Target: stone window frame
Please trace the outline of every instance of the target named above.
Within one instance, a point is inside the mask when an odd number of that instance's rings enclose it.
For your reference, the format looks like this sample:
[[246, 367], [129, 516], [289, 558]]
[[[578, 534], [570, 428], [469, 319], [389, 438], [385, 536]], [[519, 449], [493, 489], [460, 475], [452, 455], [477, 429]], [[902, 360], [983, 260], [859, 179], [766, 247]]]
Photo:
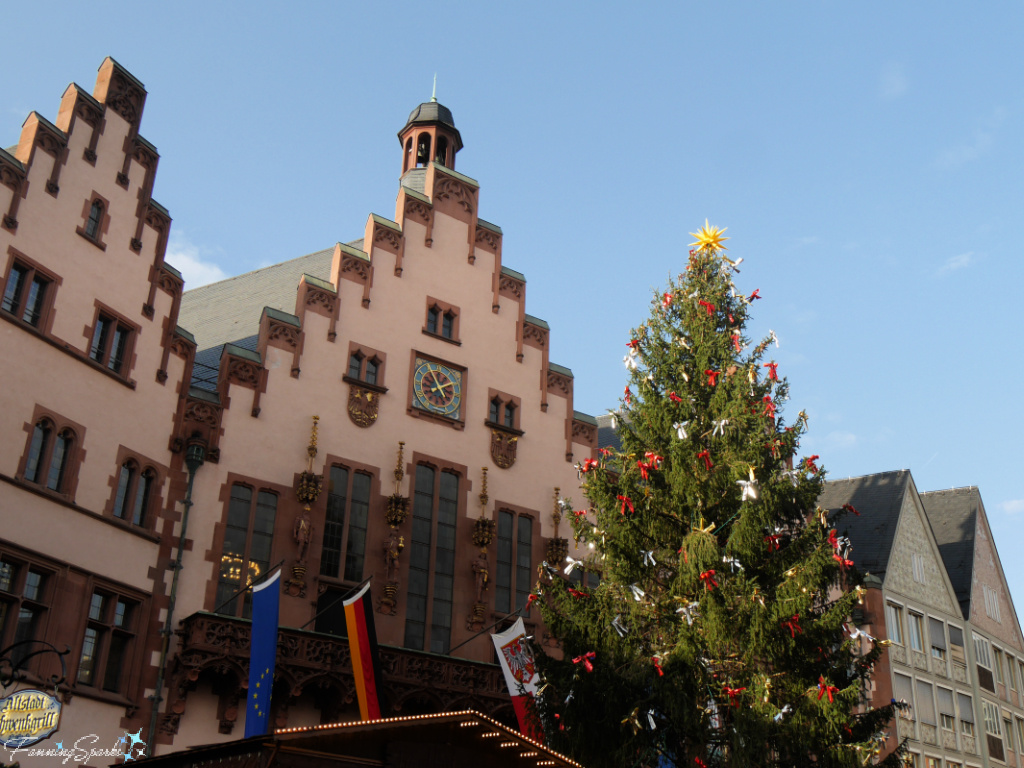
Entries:
[[[76, 232], [87, 241], [104, 251], [108, 248], [103, 238], [108, 234], [111, 219], [110, 212], [110, 201], [94, 189], [83, 204], [82, 217], [82, 225], [76, 228]], [[102, 212], [93, 234], [88, 234], [93, 207], [97, 202], [102, 206]]]
[[[168, 468], [123, 445], [119, 445], [113, 474], [108, 478], [111, 494], [103, 510], [104, 514], [120, 524], [126, 525], [132, 528], [153, 531], [162, 506], [162, 497], [163, 487], [169, 474]], [[142, 522], [136, 523], [127, 517], [121, 517], [115, 513], [122, 467], [132, 461], [138, 470], [130, 480], [125, 495], [126, 500], [135, 498], [138, 480], [148, 471], [153, 473], [149, 494], [142, 511]]]
[[[145, 597], [101, 579], [93, 579], [88, 592], [89, 604], [76, 646], [76, 665], [72, 678], [79, 693], [86, 689], [98, 695], [126, 696], [125, 692], [134, 688], [133, 672], [138, 668], [131, 661], [138, 651], [140, 638], [144, 638], [145, 626]], [[112, 637], [121, 637], [125, 643], [121, 657], [122, 673], [115, 687], [109, 688], [106, 684]], [[92, 683], [81, 680], [83, 658], [87, 633], [91, 628], [97, 633], [96, 649], [94, 653], [97, 658]], [[116, 606], [120, 601], [132, 609], [126, 626], [116, 622]], [[102, 615], [96, 618], [92, 614], [93, 602], [96, 595], [101, 595], [106, 601]]]
[[[493, 388], [488, 389], [486, 426], [503, 430], [519, 435], [523, 434], [521, 428], [522, 398], [507, 393]], [[511, 425], [507, 424], [508, 406], [513, 408], [513, 417]], [[492, 419], [494, 407], [497, 402], [497, 418]]]
[[[65, 417], [55, 411], [36, 404], [33, 411], [32, 421], [23, 423], [23, 428], [27, 435], [25, 446], [15, 476], [16, 480], [37, 492], [50, 496], [58, 497], [73, 503], [77, 488], [79, 471], [85, 457], [84, 443], [86, 431], [84, 426]], [[53, 455], [53, 447], [52, 443], [41, 448], [40, 466], [37, 467], [36, 480], [27, 479], [26, 470], [30, 456], [36, 426], [45, 420], [52, 425], [51, 433], [58, 436], [69, 432], [72, 436], [71, 448], [65, 452], [61, 481], [56, 490], [48, 488], [48, 481]]]
[[[461, 345], [460, 336], [460, 321], [461, 311], [458, 306], [443, 301], [427, 295], [423, 327], [422, 332], [427, 335], [452, 344]], [[451, 324], [450, 334], [446, 335], [444, 331], [444, 322], [445, 318], [450, 318]], [[431, 312], [436, 312], [437, 314], [434, 326], [435, 330], [430, 330]]]
[[[93, 367], [115, 378], [129, 383], [133, 383], [130, 377], [135, 363], [135, 345], [141, 331], [140, 326], [130, 321], [120, 313], [96, 299], [94, 303], [95, 310], [91, 323], [83, 329], [83, 335], [86, 339], [85, 360]], [[112, 331], [123, 329], [125, 333], [125, 340], [120, 363], [116, 369], [110, 367], [111, 357], [113, 350], [113, 334], [109, 333], [103, 340], [102, 349], [95, 349], [96, 340], [95, 336], [101, 321], [111, 324]]]
[[[12, 574], [8, 568], [2, 569], [7, 575], [0, 574], [0, 602], [4, 606], [3, 619], [0, 623], [0, 643], [6, 648], [15, 643], [18, 636], [18, 620], [23, 609], [33, 610], [35, 619], [31, 636], [22, 639], [46, 640], [48, 632], [49, 615], [57, 595], [56, 586], [61, 567], [55, 563], [6, 546], [0, 546], [0, 562], [17, 568], [17, 572]], [[39, 592], [32, 596], [26, 594], [27, 577], [30, 572], [40, 575], [42, 580]], [[24, 646], [10, 658], [20, 660], [34, 649], [30, 646]], [[34, 673], [38, 669], [39, 659], [29, 661], [26, 672]]]
[[[530, 521], [529, 558], [527, 566], [527, 594], [531, 585], [530, 576], [533, 572], [536, 559], [536, 546], [540, 529], [540, 515], [536, 511], [499, 501], [495, 506], [494, 516], [496, 553], [494, 586], [495, 610], [502, 617], [523, 608], [515, 604], [517, 596], [522, 593], [519, 587], [521, 544], [519, 537], [520, 528], [519, 521], [523, 519]], [[509, 569], [509, 581], [507, 585], [510, 607], [508, 611], [497, 603], [500, 577], [498, 557], [500, 556], [500, 513], [508, 513], [512, 519], [512, 529], [510, 533], [511, 553], [508, 563]], [[528, 605], [521, 615], [527, 619], [531, 613]]]
[[[345, 578], [349, 554], [348, 547], [350, 540], [352, 518], [353, 486], [356, 475], [365, 475], [369, 481], [366, 526], [363, 533], [367, 535], [361, 556], [362, 560], [362, 573], [366, 573], [369, 559], [366, 545], [369, 541], [368, 534], [372, 526], [375, 511], [377, 507], [376, 502], [380, 495], [380, 469], [370, 465], [330, 455], [324, 474], [327, 485], [324, 490], [324, 519], [321, 536], [320, 561], [317, 565], [317, 572], [321, 580], [333, 583], [353, 585], [358, 583], [362, 578], [352, 581]], [[326, 547], [327, 525], [326, 517], [330, 494], [330, 473], [334, 468], [343, 469], [349, 472], [345, 492], [344, 517], [342, 524], [342, 533], [339, 549], [339, 560], [337, 572], [333, 573], [323, 573], [324, 551]]]
[[37, 276], [43, 278], [47, 283], [37, 323], [31, 323], [23, 319], [27, 294], [23, 289], [15, 312], [0, 311], [0, 316], [23, 327], [28, 327], [47, 336], [51, 331], [54, 313], [55, 292], [62, 282], [62, 278], [12, 246], [8, 246], [9, 259], [3, 277], [3, 286], [0, 290], [0, 296], [5, 296], [12, 272], [17, 265], [26, 270], [26, 284], [30, 284]]
[[[384, 393], [388, 391], [385, 385], [386, 360], [387, 354], [368, 346], [354, 341], [350, 341], [349, 349], [343, 381], [375, 390]], [[366, 362], [376, 360], [377, 368], [374, 382], [366, 381]], [[360, 356], [359, 377], [351, 376], [352, 359], [356, 354]]]

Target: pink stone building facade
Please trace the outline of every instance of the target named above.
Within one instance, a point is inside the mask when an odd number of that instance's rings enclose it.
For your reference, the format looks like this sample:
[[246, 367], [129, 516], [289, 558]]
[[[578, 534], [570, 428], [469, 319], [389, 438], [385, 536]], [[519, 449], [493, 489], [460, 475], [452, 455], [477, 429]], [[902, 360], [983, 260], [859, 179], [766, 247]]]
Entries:
[[[513, 717], [485, 628], [521, 608], [544, 559], [562, 561], [569, 546], [560, 500], [579, 492], [575, 464], [597, 452], [597, 421], [573, 409], [573, 373], [549, 359], [549, 325], [526, 312], [526, 278], [503, 264], [501, 228], [480, 218], [480, 184], [454, 168], [462, 139], [449, 110], [433, 100], [416, 107], [401, 131], [393, 166], [382, 157], [382, 172], [401, 171], [394, 213], [373, 215], [321, 251], [189, 292], [164, 256], [171, 218], [152, 197], [159, 154], [139, 133], [146, 92], [136, 77], [108, 58], [91, 93], [69, 85], [53, 124], [33, 111], [15, 148], [0, 152], [0, 344], [12, 363], [2, 371], [0, 431], [0, 648], [31, 640], [68, 648], [61, 733], [117, 736], [138, 729], [157, 752], [241, 737], [248, 675], [248, 583], [282, 567], [281, 640], [272, 721], [278, 726], [304, 726], [346, 718], [355, 697], [338, 600], [370, 578], [390, 712], [408, 714], [472, 707], [507, 720]], [[29, 660], [27, 686], [60, 669], [55, 653]], [[558, 652], [533, 615], [527, 626]]]

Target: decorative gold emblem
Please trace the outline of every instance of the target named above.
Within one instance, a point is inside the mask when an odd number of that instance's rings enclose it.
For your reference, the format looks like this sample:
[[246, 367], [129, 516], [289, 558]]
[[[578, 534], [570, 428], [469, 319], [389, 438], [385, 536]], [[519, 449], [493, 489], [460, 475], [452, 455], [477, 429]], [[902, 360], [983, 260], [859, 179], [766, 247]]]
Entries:
[[509, 469], [515, 462], [518, 437], [498, 429], [492, 429], [491, 451], [491, 455], [496, 465], [503, 469]]
[[705, 224], [697, 233], [689, 233], [697, 240], [688, 246], [702, 252], [713, 252], [721, 250], [727, 250], [723, 244], [725, 240], [731, 239], [723, 236], [727, 228], [720, 228], [709, 225], [707, 218]]
[[371, 426], [378, 418], [379, 397], [377, 393], [354, 384], [350, 384], [348, 407], [348, 413], [351, 420], [358, 426], [364, 428]]

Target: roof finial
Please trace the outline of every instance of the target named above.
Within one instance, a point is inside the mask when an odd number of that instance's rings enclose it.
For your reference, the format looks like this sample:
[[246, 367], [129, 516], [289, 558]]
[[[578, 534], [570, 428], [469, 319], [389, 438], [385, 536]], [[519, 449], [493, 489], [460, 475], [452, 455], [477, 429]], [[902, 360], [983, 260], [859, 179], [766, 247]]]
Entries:
[[435, 72], [433, 82], [433, 88], [432, 95], [430, 101], [433, 102], [437, 102], [436, 95], [436, 81], [437, 77]]

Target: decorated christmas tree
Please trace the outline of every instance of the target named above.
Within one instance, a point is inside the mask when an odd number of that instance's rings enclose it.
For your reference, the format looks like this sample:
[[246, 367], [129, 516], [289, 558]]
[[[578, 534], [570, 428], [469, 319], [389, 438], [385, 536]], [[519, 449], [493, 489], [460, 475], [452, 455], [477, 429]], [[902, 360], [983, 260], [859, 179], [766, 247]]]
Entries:
[[539, 708], [551, 744], [589, 766], [862, 766], [878, 756], [893, 706], [868, 711], [862, 692], [880, 645], [849, 621], [862, 593], [842, 526], [857, 524], [815, 509], [825, 476], [816, 456], [799, 457], [799, 441], [807, 426], [804, 412], [788, 425], [782, 413], [789, 385], [767, 353], [778, 343], [774, 333], [753, 347], [745, 332], [748, 312], [760, 293], [741, 294], [732, 281], [740, 262], [728, 259], [722, 230], [706, 225], [698, 232], [684, 273], [654, 298], [649, 319], [633, 331], [624, 360], [630, 377], [616, 421], [622, 450], [607, 449], [579, 466], [585, 495], [568, 514], [584, 558], [544, 564], [536, 598], [550, 632], [561, 644], [562, 658], [537, 653], [542, 679]]

